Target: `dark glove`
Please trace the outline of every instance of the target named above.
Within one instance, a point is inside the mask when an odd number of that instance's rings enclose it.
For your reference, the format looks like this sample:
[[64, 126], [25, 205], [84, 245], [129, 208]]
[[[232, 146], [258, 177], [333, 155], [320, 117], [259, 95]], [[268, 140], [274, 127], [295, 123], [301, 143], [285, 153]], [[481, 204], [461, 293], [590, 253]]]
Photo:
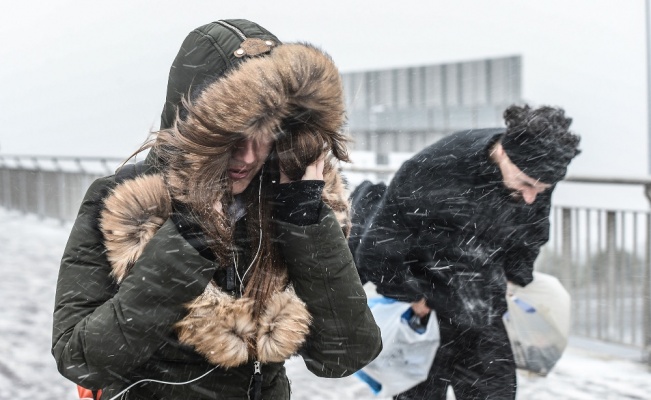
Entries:
[[320, 180], [302, 180], [277, 185], [277, 193], [274, 199], [274, 219], [299, 226], [305, 226], [317, 223], [322, 207], [322, 202], [321, 197], [325, 182]]

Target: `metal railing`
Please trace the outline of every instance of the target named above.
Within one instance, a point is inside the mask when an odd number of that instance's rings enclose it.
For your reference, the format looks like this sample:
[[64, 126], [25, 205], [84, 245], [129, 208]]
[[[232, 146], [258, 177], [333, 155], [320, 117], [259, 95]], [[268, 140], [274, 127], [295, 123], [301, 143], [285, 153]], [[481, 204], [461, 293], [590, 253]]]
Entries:
[[577, 335], [649, 349], [651, 343], [650, 262], [649, 256], [650, 242], [651, 216], [650, 212], [578, 208], [556, 207], [552, 211], [552, 230], [549, 244], [543, 249], [536, 266], [538, 270], [550, 273], [558, 278], [572, 295], [572, 332]]
[[[568, 207], [554, 207], [550, 216], [552, 228], [549, 242], [542, 250], [535, 269], [557, 276], [572, 296], [572, 334], [605, 341], [638, 347], [648, 355], [651, 348], [651, 213], [647, 211], [631, 211]], [[111, 158], [0, 156], [0, 206], [66, 222], [74, 219], [85, 192], [94, 179], [112, 173], [124, 160]], [[385, 167], [348, 167], [342, 170], [352, 188], [364, 179], [389, 181], [396, 169]], [[578, 177], [567, 177], [566, 182], [610, 184], [643, 185], [648, 197], [651, 192], [651, 178]]]
[[[550, 240], [537, 261], [537, 269], [557, 276], [572, 295], [572, 334], [643, 348], [647, 358], [651, 353], [651, 212], [573, 207], [554, 207], [550, 216], [552, 225]], [[648, 200], [651, 192], [651, 178], [575, 177], [566, 180], [578, 183], [596, 183], [614, 185], [643, 185]]]
[[91, 183], [97, 178], [111, 174], [124, 160], [115, 158], [26, 156], [14, 156], [0, 155], [0, 206], [10, 209], [18, 210], [27, 214], [35, 214], [42, 218], [53, 218], [63, 222], [74, 220], [84, 195]]

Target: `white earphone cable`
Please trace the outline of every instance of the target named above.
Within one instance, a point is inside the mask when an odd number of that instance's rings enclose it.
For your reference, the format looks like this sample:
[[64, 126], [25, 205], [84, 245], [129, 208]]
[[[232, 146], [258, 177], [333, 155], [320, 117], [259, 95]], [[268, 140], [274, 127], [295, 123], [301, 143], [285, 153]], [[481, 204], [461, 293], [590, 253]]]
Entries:
[[166, 384], [171, 385], [183, 385], [191, 383], [203, 378], [213, 371], [219, 367], [216, 366], [202, 375], [198, 377], [188, 381], [184, 382], [171, 382], [163, 381], [152, 379], [143, 379], [132, 384], [108, 400], [114, 400], [118, 398], [118, 397], [122, 395], [136, 385], [145, 382], [150, 382]]
[[259, 230], [259, 241], [257, 250], [251, 262], [241, 277], [240, 277], [237, 265], [237, 261], [233, 252], [233, 258], [235, 265], [235, 271], [240, 282], [240, 293], [244, 294], [244, 280], [249, 271], [260, 254], [262, 238], [262, 211], [261, 196], [262, 182], [264, 171], [264, 164], [261, 170], [259, 181], [258, 206], [258, 214], [260, 227]]

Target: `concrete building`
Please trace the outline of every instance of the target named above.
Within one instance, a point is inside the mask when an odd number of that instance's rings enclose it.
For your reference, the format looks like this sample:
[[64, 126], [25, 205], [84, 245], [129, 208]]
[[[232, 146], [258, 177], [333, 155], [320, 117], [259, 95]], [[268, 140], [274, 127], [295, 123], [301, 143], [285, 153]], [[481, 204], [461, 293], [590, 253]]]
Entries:
[[342, 74], [345, 90], [349, 121], [348, 128], [355, 141], [351, 147], [357, 154], [367, 154], [365, 165], [399, 165], [406, 156], [414, 153], [453, 131], [477, 127], [490, 127], [503, 126], [502, 113], [507, 106], [521, 101], [521, 56], [507, 57], [443, 64], [346, 73]]

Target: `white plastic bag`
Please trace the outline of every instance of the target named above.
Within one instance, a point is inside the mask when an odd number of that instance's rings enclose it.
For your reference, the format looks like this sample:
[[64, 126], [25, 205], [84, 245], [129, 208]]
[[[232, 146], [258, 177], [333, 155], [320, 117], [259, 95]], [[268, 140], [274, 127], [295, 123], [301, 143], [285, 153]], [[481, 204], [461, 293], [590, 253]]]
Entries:
[[410, 304], [379, 296], [369, 299], [369, 306], [380, 329], [383, 343], [383, 350], [375, 360], [354, 375], [368, 384], [371, 389], [376, 395], [390, 397], [403, 392], [426, 380], [440, 342], [439, 329], [435, 313], [431, 312], [426, 326], [415, 329], [410, 326], [409, 321], [413, 314]]
[[567, 345], [570, 325], [570, 296], [556, 277], [542, 273], [534, 272], [534, 280], [525, 287], [509, 283], [507, 297], [508, 310], [503, 318], [507, 333], [511, 342], [517, 368], [534, 372], [545, 377], [560, 358]]

